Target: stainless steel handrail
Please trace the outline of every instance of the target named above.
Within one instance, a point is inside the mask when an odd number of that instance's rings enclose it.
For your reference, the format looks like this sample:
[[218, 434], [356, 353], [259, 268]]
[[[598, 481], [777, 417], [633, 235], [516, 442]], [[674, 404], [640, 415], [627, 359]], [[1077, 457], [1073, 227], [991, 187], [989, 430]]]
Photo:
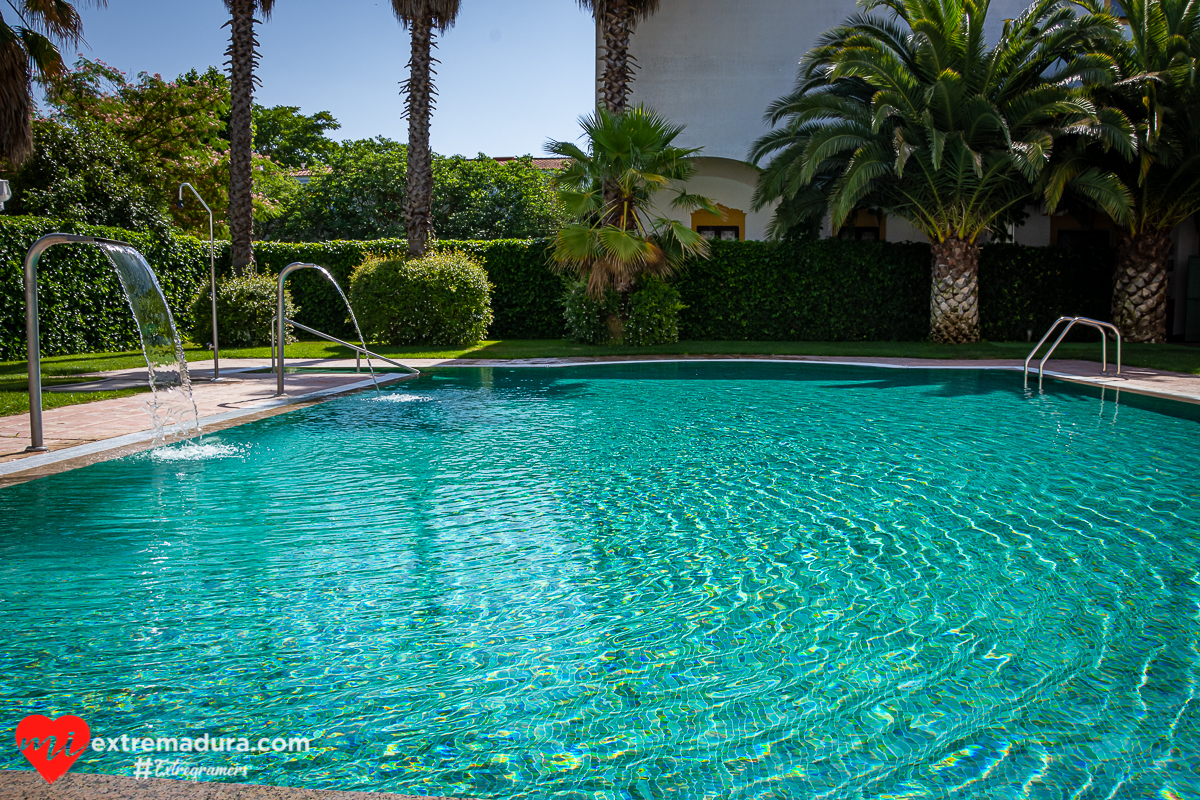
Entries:
[[[319, 265], [303, 262], [293, 262], [280, 271], [277, 281], [277, 312], [272, 322], [272, 337], [278, 344], [276, 357], [276, 347], [272, 347], [277, 377], [277, 395], [281, 396], [285, 394], [284, 383], [284, 368], [286, 341], [286, 325], [290, 323], [311, 333], [351, 348], [367, 355], [368, 366], [373, 382], [376, 380], [370, 358], [375, 354], [365, 349], [365, 339], [360, 348], [303, 325], [299, 325], [285, 317], [284, 290], [286, 279], [292, 272], [302, 269], [314, 269], [326, 277], [333, 285], [346, 304], [351, 319], [361, 339], [362, 335], [352, 308], [340, 286], [330, 272]], [[382, 359], [417, 374], [419, 371], [388, 359]]]
[[[289, 318], [285, 318], [285, 324], [290, 325], [353, 350], [358, 354], [364, 354], [388, 363], [405, 370], [412, 374], [420, 374], [419, 370], [392, 360], [379, 354], [304, 325]], [[271, 356], [272, 367], [275, 367], [276, 352], [275, 325], [277, 318], [272, 317]]]
[[1077, 323], [1094, 328], [1100, 332], [1102, 345], [1102, 372], [1107, 373], [1107, 333], [1112, 332], [1117, 343], [1116, 374], [1121, 375], [1121, 339], [1120, 330], [1113, 324], [1089, 318], [1064, 316], [1056, 320], [1026, 358], [1023, 371], [1026, 389], [1028, 384], [1029, 364], [1041, 347], [1060, 325], [1067, 324], [1041, 360], [1038, 367], [1039, 391], [1041, 388], [1045, 364], [1068, 333]]
[[24, 288], [26, 313], [28, 391], [29, 395], [31, 443], [26, 452], [43, 452], [48, 449], [44, 446], [42, 413], [40, 359], [40, 338], [38, 314], [37, 265], [43, 252], [53, 245], [68, 243], [97, 244], [109, 244], [133, 247], [129, 243], [90, 236], [61, 233], [50, 233], [39, 238], [28, 251], [24, 260]]

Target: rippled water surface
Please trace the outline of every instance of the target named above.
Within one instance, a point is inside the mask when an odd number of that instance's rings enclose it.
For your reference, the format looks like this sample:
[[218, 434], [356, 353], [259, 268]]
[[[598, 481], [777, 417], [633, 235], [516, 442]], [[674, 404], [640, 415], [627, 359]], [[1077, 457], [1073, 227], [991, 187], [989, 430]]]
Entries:
[[[147, 453], [0, 490], [0, 730], [9, 739], [0, 767], [29, 769], [10, 743], [17, 720], [30, 713], [82, 715], [98, 736], [311, 736], [306, 754], [188, 755], [187, 765], [249, 765], [249, 782], [486, 798], [1167, 798], [1200, 796], [1200, 705], [1197, 701], [1200, 501], [1200, 423], [1187, 407], [1049, 385], [1047, 395], [1026, 399], [1015, 374], [740, 363], [446, 371], [225, 431], [188, 454]], [[135, 755], [86, 752], [73, 771], [132, 774]]]

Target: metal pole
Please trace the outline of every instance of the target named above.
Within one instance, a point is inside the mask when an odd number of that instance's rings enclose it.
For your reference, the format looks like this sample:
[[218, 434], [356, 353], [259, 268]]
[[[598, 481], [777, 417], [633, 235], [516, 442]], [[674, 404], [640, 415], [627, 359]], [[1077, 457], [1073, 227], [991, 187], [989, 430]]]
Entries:
[[193, 194], [205, 209], [209, 217], [210, 239], [210, 271], [212, 328], [214, 361], [213, 380], [219, 380], [219, 349], [217, 315], [217, 286], [215, 270], [215, 247], [213, 215], [211, 210], [193, 186], [185, 182], [179, 187], [179, 206], [183, 208], [183, 187], [189, 188]]
[[276, 346], [275, 350], [276, 354], [277, 396], [285, 395], [284, 384], [284, 356], [286, 344], [284, 295], [285, 280], [288, 274], [303, 265], [294, 263], [284, 268], [279, 275], [277, 285], [277, 313]]
[[52, 233], [39, 238], [27, 252], [24, 262], [24, 287], [26, 307], [27, 359], [31, 444], [25, 450], [31, 452], [45, 452], [48, 448], [44, 446], [43, 431], [40, 364], [40, 339], [38, 313], [37, 278], [37, 265], [42, 253], [51, 246], [62, 243], [95, 243], [99, 240], [94, 237], [60, 233]]

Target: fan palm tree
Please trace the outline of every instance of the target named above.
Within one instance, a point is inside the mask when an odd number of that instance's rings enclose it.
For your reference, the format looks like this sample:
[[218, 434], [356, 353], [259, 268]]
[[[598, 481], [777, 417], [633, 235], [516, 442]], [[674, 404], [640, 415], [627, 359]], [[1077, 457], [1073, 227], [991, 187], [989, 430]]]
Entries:
[[[689, 257], [708, 255], [707, 241], [687, 226], [658, 213], [656, 196], [673, 182], [685, 183], [696, 173], [692, 158], [700, 149], [676, 147], [673, 142], [684, 129], [641, 105], [618, 115], [602, 107], [580, 121], [590, 145], [586, 151], [570, 142], [549, 141], [546, 150], [572, 161], [554, 180], [564, 207], [577, 220], [561, 227], [554, 242], [553, 259], [560, 271], [570, 271], [586, 282], [589, 295], [600, 300], [611, 288], [624, 298], [633, 292], [641, 275], [672, 276]], [[701, 208], [720, 214], [713, 200], [677, 189], [670, 205], [686, 213]]]
[[228, 221], [231, 240], [231, 259], [234, 272], [240, 275], [253, 268], [253, 128], [252, 115], [255, 75], [258, 59], [255, 12], [259, 12], [265, 22], [273, 8], [274, 0], [223, 0], [230, 15], [231, 40], [227, 51], [231, 83], [230, 136], [230, 180]]
[[1112, 320], [1129, 340], [1144, 342], [1166, 342], [1166, 267], [1171, 248], [1170, 231], [1200, 210], [1200, 43], [1200, 5], [1190, 0], [1126, 0], [1122, 4], [1129, 28], [1126, 34], [1105, 0], [1081, 0], [1080, 5], [1108, 26], [1097, 47], [1112, 58], [1117, 70], [1117, 80], [1092, 84], [1089, 91], [1095, 102], [1120, 110], [1131, 121], [1136, 141], [1136, 155], [1090, 147], [1076, 147], [1060, 161], [1052, 188], [1081, 169], [1100, 169], [1116, 173], [1132, 197], [1132, 213], [1121, 223], [1117, 239], [1117, 261], [1112, 302]]
[[[867, 0], [864, 9], [824, 35], [804, 59], [796, 91], [771, 105], [766, 118], [777, 128], [754, 143], [751, 156], [756, 162], [774, 156], [760, 178], [753, 205], [758, 210], [779, 199], [772, 230], [777, 234], [798, 223], [829, 213], [835, 231], [859, 208], [872, 207], [903, 218], [927, 236], [932, 245], [931, 338], [939, 342], [971, 342], [979, 339], [978, 259], [980, 235], [1000, 229], [1034, 197], [1058, 139], [1086, 137], [1127, 156], [1133, 152], [1132, 131], [1120, 112], [1096, 108], [1075, 86], [1080, 79], [1112, 76], [1108, 58], [1078, 49], [1098, 20], [1077, 17], [1061, 0], [1037, 0], [1019, 17], [1006, 23], [996, 46], [988, 48], [983, 33], [989, 0]], [[1089, 198], [1115, 219], [1128, 214], [1129, 197], [1112, 174], [1091, 166], [1069, 177], [1067, 190]]]
[[629, 54], [629, 42], [637, 23], [658, 11], [659, 0], [578, 0], [580, 6], [592, 14], [602, 32], [603, 44], [604, 73], [600, 81], [600, 105], [617, 114], [626, 109], [633, 79], [633, 59]]
[[433, 86], [434, 75], [432, 50], [436, 45], [433, 32], [443, 33], [452, 26], [459, 11], [459, 0], [392, 0], [393, 11], [403, 27], [411, 32], [411, 55], [408, 65], [410, 72], [408, 80], [404, 83], [404, 92], [407, 96], [406, 109], [409, 125], [404, 215], [409, 254], [418, 257], [425, 255], [428, 240], [433, 232], [432, 207], [433, 182], [432, 155], [429, 142], [430, 116], [436, 92]]
[[[13, 0], [9, 5], [15, 18], [6, 20], [0, 11], [0, 157], [17, 167], [33, 152], [32, 131], [31, 66], [42, 76], [51, 77], [63, 74], [65, 67], [54, 41], [75, 45], [82, 40], [82, 20], [73, 4], [64, 0]], [[97, 7], [106, 6], [106, 0], [92, 0]]]

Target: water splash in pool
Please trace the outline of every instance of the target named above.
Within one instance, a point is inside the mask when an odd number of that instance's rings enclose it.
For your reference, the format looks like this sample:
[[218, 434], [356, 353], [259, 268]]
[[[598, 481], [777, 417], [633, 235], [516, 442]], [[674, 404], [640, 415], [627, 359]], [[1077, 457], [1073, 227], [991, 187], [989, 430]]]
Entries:
[[427, 396], [407, 394], [383, 394], [374, 399], [379, 402], [398, 403], [428, 402], [433, 399]]
[[163, 447], [152, 450], [149, 455], [154, 461], [163, 462], [193, 462], [245, 456], [249, 448], [226, 444], [220, 444], [210, 443], [200, 444], [193, 441], [188, 441], [178, 446]]
[[182, 345], [177, 334], [172, 315], [156, 276], [142, 255], [135, 249], [119, 244], [97, 242], [114, 266], [136, 322], [147, 367], [151, 396], [146, 405], [151, 415], [156, 444], [179, 438], [189, 438], [200, 434], [198, 415]]

